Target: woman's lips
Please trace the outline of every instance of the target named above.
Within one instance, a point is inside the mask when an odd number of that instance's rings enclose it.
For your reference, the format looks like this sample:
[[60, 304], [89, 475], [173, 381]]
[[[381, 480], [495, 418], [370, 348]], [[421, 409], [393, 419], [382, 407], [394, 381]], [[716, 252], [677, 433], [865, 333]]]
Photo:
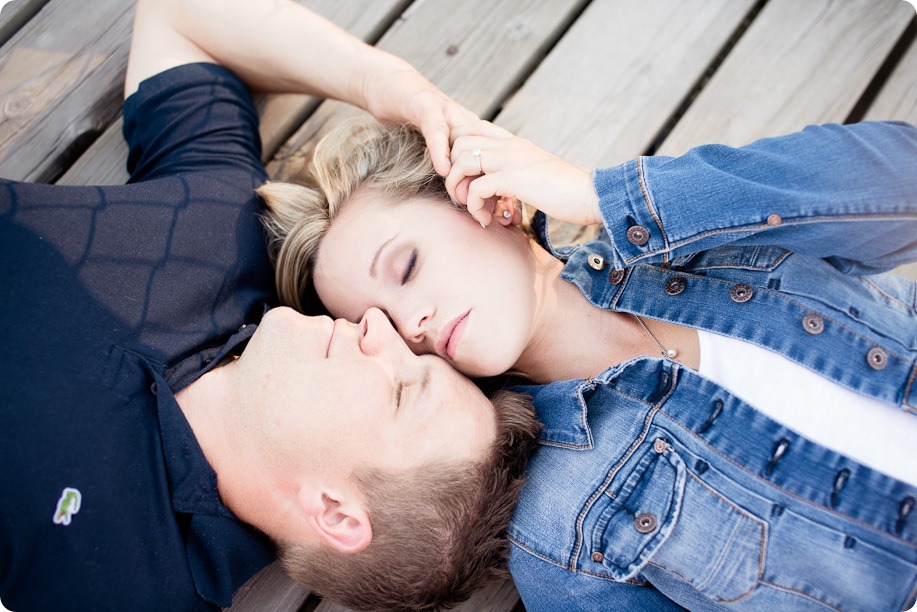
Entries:
[[448, 357], [450, 360], [454, 360], [456, 350], [462, 336], [470, 310], [455, 319], [447, 325], [436, 346], [436, 352], [442, 356]]

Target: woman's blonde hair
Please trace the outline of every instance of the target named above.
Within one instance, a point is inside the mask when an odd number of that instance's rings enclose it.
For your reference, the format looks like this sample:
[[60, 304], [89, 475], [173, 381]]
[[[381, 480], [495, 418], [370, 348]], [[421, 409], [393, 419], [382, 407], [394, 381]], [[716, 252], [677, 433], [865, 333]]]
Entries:
[[383, 125], [370, 118], [361, 117], [344, 123], [320, 140], [303, 176], [297, 178], [302, 184], [268, 182], [257, 190], [267, 205], [267, 212], [261, 217], [268, 234], [270, 253], [275, 266], [275, 280], [279, 297], [282, 303], [301, 311], [305, 310], [304, 296], [311, 285], [310, 280], [321, 240], [343, 207], [355, 194], [369, 192], [378, 195], [381, 202], [390, 203], [421, 196], [440, 199], [445, 203], [451, 203], [442, 179], [434, 170], [422, 135], [410, 126]]

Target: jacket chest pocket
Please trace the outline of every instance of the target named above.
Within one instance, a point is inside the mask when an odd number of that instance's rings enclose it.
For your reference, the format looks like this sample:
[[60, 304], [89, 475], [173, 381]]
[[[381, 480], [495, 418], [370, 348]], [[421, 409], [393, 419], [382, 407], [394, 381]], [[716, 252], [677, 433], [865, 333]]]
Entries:
[[646, 448], [617, 490], [606, 492], [602, 501], [608, 505], [602, 508], [591, 534], [591, 550], [584, 561], [600, 561], [616, 580], [626, 580], [635, 577], [648, 563], [674, 574], [714, 601], [729, 602], [740, 598], [755, 588], [764, 566], [766, 525], [699, 480], [685, 465], [680, 457], [661, 435], [641, 446]]

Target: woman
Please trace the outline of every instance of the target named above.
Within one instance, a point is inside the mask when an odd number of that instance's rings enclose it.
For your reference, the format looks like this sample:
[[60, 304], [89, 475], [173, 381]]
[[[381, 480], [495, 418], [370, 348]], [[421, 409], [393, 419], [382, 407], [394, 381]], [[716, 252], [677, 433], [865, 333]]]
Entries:
[[[645, 579], [682, 606], [894, 608], [913, 598], [917, 526], [911, 514], [917, 494], [917, 463], [905, 452], [917, 435], [917, 420], [897, 407], [917, 411], [917, 290], [914, 282], [878, 273], [917, 258], [917, 128], [897, 123], [818, 127], [736, 149], [716, 145], [696, 148], [680, 158], [643, 158], [590, 175], [487, 123], [456, 131], [447, 186], [472, 214], [450, 206], [414, 135], [363, 124], [323, 142], [314, 156], [314, 189], [269, 184], [260, 190], [270, 208], [281, 299], [296, 306], [311, 285], [331, 313], [355, 320], [371, 305], [388, 312], [403, 337], [419, 352], [436, 352], [470, 376], [487, 376], [510, 371], [538, 383], [584, 378], [588, 380], [529, 389], [547, 429], [509, 535], [515, 546], [510, 566], [528, 608], [547, 609], [573, 598], [589, 609], [634, 596], [610, 586]], [[605, 239], [574, 247], [552, 248], [541, 215], [534, 219], [535, 241], [515, 226], [517, 198], [566, 221], [603, 224]], [[716, 529], [728, 524], [736, 531], [705, 553]]]

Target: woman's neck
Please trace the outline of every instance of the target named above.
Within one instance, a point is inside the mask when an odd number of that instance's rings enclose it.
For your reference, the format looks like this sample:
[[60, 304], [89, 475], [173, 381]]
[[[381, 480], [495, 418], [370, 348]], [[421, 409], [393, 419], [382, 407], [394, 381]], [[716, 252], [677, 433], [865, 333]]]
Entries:
[[578, 287], [560, 277], [564, 264], [534, 242], [532, 247], [535, 259], [536, 292], [538, 303], [531, 338], [513, 369], [537, 383], [592, 376], [618, 363], [644, 353], [645, 340], [641, 335], [643, 331], [632, 316], [604, 310], [594, 306], [583, 296]]

